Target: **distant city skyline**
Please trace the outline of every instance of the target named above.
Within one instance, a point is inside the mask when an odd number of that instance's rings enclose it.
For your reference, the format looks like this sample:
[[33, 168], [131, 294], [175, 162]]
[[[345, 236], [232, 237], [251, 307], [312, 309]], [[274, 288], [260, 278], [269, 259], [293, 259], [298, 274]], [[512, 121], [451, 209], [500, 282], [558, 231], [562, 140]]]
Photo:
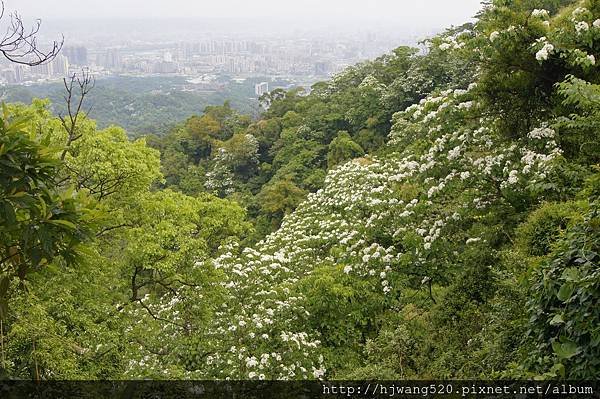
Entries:
[[149, 18], [154, 19], [175, 18], [276, 18], [321, 21], [329, 21], [335, 24], [353, 20], [371, 21], [375, 23], [382, 20], [413, 28], [425, 27], [428, 29], [460, 24], [471, 19], [481, 7], [480, 0], [367, 0], [295, 0], [291, 1], [273, 0], [223, 0], [217, 1], [159, 0], [5, 0], [6, 10], [17, 11], [29, 18], [56, 19], [72, 19], [109, 18], [113, 19], [134, 18]]
[[[37, 43], [43, 48], [64, 37], [62, 53], [52, 62], [33, 68], [22, 68], [0, 60], [0, 84], [29, 84], [60, 81], [64, 76], [86, 69], [97, 77], [124, 76], [177, 76], [187, 78], [192, 85], [185, 90], [221, 91], [223, 80], [267, 79], [306, 86], [335, 74], [350, 65], [382, 55], [401, 45], [420, 46], [419, 42], [440, 32], [449, 27], [470, 21], [480, 8], [479, 0], [452, 1], [452, 5], [446, 0], [421, 0], [417, 2], [402, 0], [302, 0], [288, 1], [262, 0], [223, 0], [208, 3], [183, 0], [56, 0], [4, 0], [6, 13], [2, 23], [9, 23], [8, 12], [19, 11], [29, 27], [34, 16], [43, 20]], [[269, 82], [259, 80], [256, 95], [266, 92]]]

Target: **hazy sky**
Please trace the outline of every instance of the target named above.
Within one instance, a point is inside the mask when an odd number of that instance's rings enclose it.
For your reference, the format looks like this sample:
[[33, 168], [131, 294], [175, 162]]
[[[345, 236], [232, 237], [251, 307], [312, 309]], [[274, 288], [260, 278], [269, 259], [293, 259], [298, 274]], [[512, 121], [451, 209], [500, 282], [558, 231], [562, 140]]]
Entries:
[[183, 17], [247, 17], [251, 18], [262, 17], [305, 18], [317, 15], [327, 18], [345, 19], [358, 18], [395, 20], [404, 24], [434, 26], [432, 25], [446, 26], [464, 22], [474, 15], [480, 8], [480, 0], [5, 0], [7, 10], [17, 10], [25, 16], [45, 18], [72, 17], [95, 18], [136, 17], [140, 18]]

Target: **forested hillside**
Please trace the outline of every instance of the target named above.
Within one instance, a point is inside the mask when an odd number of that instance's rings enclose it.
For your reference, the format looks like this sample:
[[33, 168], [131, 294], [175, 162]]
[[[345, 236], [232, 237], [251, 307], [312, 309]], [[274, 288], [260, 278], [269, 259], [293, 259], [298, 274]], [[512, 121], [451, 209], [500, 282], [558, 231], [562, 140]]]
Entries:
[[61, 121], [50, 113], [47, 102], [35, 100], [31, 106], [5, 105], [0, 128], [0, 292], [1, 372], [4, 377], [46, 379], [114, 379], [137, 378], [180, 379], [596, 379], [600, 377], [600, 138], [600, 75], [595, 58], [600, 55], [600, 0], [495, 0], [483, 8], [476, 20], [428, 40], [426, 54], [404, 46], [374, 61], [351, 67], [331, 80], [315, 85], [311, 93], [275, 91], [262, 98], [265, 109], [259, 120], [235, 111], [229, 104], [207, 107], [204, 113], [185, 120], [164, 137], [150, 136], [132, 142], [121, 128], [98, 129], [92, 119]]
[[[113, 125], [120, 126], [126, 129], [129, 136], [134, 138], [141, 135], [152, 134], [162, 135], [183, 119], [192, 114], [197, 113], [210, 104], [218, 104], [228, 100], [234, 107], [242, 112], [254, 115], [258, 107], [257, 101], [252, 99], [254, 95], [254, 81], [236, 83], [232, 82], [224, 83], [222, 90], [211, 92], [190, 91], [189, 84], [184, 77], [134, 77], [121, 76], [97, 79], [95, 89], [90, 94], [88, 99], [90, 104], [89, 115], [103, 128]], [[35, 98], [48, 98], [52, 102], [50, 107], [55, 114], [65, 114], [67, 110], [64, 101], [64, 86], [62, 82], [21, 86], [8, 86], [2, 90], [1, 99], [6, 102], [20, 102], [28, 104]]]

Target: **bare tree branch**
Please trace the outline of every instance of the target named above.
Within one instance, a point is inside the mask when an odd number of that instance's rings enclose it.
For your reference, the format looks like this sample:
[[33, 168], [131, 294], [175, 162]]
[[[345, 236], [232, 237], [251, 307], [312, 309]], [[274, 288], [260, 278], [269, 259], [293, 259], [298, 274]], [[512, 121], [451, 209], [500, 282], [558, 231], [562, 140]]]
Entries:
[[[73, 142], [81, 138], [82, 134], [77, 132], [77, 123], [80, 117], [86, 96], [92, 91], [95, 86], [95, 79], [88, 71], [82, 70], [81, 76], [74, 74], [68, 78], [64, 78], [63, 81], [66, 92], [64, 99], [67, 107], [67, 115], [59, 114], [59, 118], [68, 135], [66, 146], [60, 158], [64, 160], [69, 148]], [[90, 107], [87, 112], [83, 112], [83, 117], [87, 117], [92, 108]]]
[[[4, 35], [0, 40], [0, 52], [5, 58], [14, 63], [25, 65], [34, 66], [40, 65], [52, 60], [58, 55], [64, 43], [64, 36], [58, 41], [53, 41], [50, 49], [46, 51], [39, 49], [37, 42], [37, 38], [41, 25], [41, 20], [37, 19], [30, 31], [25, 28], [22, 18], [18, 13], [15, 12], [10, 14], [10, 23]], [[0, 21], [5, 15], [5, 8], [4, 1], [0, 0]]]

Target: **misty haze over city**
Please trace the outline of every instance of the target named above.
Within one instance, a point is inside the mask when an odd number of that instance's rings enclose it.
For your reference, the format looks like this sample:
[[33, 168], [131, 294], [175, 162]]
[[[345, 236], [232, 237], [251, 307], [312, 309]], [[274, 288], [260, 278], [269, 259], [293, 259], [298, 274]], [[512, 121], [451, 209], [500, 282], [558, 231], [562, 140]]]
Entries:
[[[359, 60], [375, 57], [402, 44], [415, 44], [420, 40], [453, 24], [461, 24], [473, 17], [479, 8], [479, 0], [466, 0], [449, 2], [440, 0], [406, 1], [377, 0], [368, 2], [352, 1], [307, 1], [285, 2], [271, 0], [249, 1], [231, 0], [212, 2], [125, 0], [84, 1], [64, 0], [49, 2], [37, 0], [6, 0], [5, 5], [7, 11], [18, 11], [28, 22], [40, 17], [43, 24], [38, 40], [52, 40], [64, 35], [66, 47], [77, 45], [93, 52], [110, 48], [119, 49], [127, 65], [131, 60], [126, 54], [157, 45], [156, 51], [170, 41], [173, 58], [179, 62], [185, 62], [186, 58], [195, 54], [183, 54], [185, 45], [206, 40], [239, 42], [253, 40], [270, 39], [270, 43], [251, 43], [261, 48], [219, 48], [205, 52], [211, 55], [237, 55], [235, 62], [256, 62], [238, 57], [244, 52], [252, 54], [269, 52], [276, 55], [275, 46], [288, 55], [299, 56], [302, 60], [288, 60], [282, 62], [329, 62], [332, 73]], [[117, 70], [114, 65], [99, 61], [97, 65]], [[254, 67], [236, 66], [238, 70], [250, 71]], [[302, 41], [312, 40], [311, 46], [301, 46]], [[337, 54], [333, 47], [344, 48], [343, 54]], [[286, 40], [295, 41], [298, 46], [289, 45]], [[71, 58], [71, 65], [81, 61]], [[224, 61], [211, 60], [213, 64]], [[368, 49], [360, 48], [369, 43]], [[86, 60], [92, 64], [98, 60]]]

